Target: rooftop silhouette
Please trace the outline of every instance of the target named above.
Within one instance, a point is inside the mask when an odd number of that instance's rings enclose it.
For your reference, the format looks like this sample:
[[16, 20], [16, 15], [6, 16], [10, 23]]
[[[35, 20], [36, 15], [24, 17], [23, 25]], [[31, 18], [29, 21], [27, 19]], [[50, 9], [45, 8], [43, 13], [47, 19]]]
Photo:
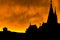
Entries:
[[26, 33], [36, 33], [38, 29], [36, 25], [31, 25], [31, 23], [29, 27], [26, 31]]
[[[51, 4], [50, 4], [50, 11], [49, 12], [47, 23], [43, 23], [42, 26], [40, 26], [38, 29], [36, 25], [32, 25], [30, 24], [28, 29], [26, 29], [26, 33], [16, 33], [16, 32], [11, 32], [11, 31], [8, 31], [8, 29], [5, 27], [3, 28], [3, 32], [0, 32], [0, 36], [1, 36], [1, 38], [0, 39], [2, 39], [3, 38], [4, 40], [40, 40], [41, 39], [41, 36], [44, 39], [47, 35], [43, 36], [44, 34], [41, 34], [42, 32], [45, 32], [45, 33], [48, 32], [48, 33], [54, 33], [55, 34], [55, 32], [58, 32], [59, 33], [60, 32], [60, 24], [58, 24], [58, 22], [57, 22], [56, 8], [55, 8], [55, 12], [53, 11], [53, 7], [52, 7], [52, 0], [51, 0]], [[3, 35], [1, 36], [1, 35]], [[49, 34], [50, 35], [50, 34]], [[3, 36], [3, 37], [2, 37]], [[43, 37], [42, 36], [43, 36]], [[43, 37], [44, 37], [44, 38]]]

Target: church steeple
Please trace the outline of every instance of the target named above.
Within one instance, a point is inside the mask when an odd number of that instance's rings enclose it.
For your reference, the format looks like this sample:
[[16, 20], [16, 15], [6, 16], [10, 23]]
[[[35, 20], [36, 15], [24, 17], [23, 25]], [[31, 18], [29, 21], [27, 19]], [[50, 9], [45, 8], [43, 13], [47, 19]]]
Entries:
[[48, 13], [52, 14], [53, 12], [52, 0], [50, 2], [50, 12]]
[[56, 10], [56, 8], [54, 13], [52, 5], [52, 0], [50, 2], [50, 9], [47, 22], [49, 24], [53, 24], [57, 23], [57, 19]]
[[55, 17], [55, 21], [57, 24], [57, 19], [56, 8], [55, 9], [55, 14], [54, 12]]

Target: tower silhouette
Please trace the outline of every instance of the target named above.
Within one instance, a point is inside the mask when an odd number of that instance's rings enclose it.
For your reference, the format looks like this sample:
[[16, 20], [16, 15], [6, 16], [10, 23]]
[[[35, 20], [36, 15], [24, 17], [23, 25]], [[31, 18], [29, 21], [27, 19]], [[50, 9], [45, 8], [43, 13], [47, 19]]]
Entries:
[[52, 0], [50, 2], [50, 9], [48, 17], [47, 23], [43, 23], [41, 27], [39, 28], [39, 32], [60, 32], [60, 23], [59, 25], [57, 21], [56, 8], [55, 9], [55, 13], [53, 10], [52, 4]]
[[55, 9], [55, 13], [53, 10], [52, 4], [52, 0], [51, 0], [50, 5], [50, 9], [47, 22], [49, 24], [53, 24], [57, 23], [57, 18], [56, 11], [56, 7]]

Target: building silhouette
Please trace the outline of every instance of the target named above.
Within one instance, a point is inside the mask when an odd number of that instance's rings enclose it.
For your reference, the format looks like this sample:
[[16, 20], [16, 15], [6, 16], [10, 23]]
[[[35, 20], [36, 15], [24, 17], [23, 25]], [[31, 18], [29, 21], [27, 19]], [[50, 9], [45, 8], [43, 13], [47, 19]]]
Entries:
[[32, 33], [41, 32], [39, 33], [44, 32], [60, 32], [60, 24], [58, 24], [57, 19], [56, 8], [55, 9], [53, 12], [52, 1], [52, 0], [50, 2], [50, 6], [49, 15], [48, 16], [47, 23], [43, 23], [42, 26], [38, 27], [40, 28], [38, 30], [36, 25], [31, 25], [31, 23], [28, 29], [27, 29], [26, 33]]
[[52, 4], [52, 0], [51, 0], [50, 7], [50, 9], [48, 17], [47, 23], [43, 23], [41, 27], [39, 28], [39, 32], [60, 32], [60, 23], [59, 25], [57, 21], [56, 8], [55, 9], [55, 13], [53, 10]]
[[[56, 8], [55, 8], [55, 12], [53, 11], [53, 7], [52, 7], [52, 0], [51, 0], [51, 4], [50, 4], [50, 11], [49, 12], [47, 23], [43, 23], [42, 26], [40, 26], [38, 29], [36, 25], [32, 25], [30, 24], [28, 29], [26, 29], [26, 33], [17, 33], [17, 32], [11, 32], [11, 31], [8, 31], [8, 29], [6, 27], [3, 28], [3, 32], [0, 31], [0, 39], [2, 39], [2, 40], [41, 40], [41, 39], [47, 39], [49, 37], [49, 39], [51, 39], [51, 37], [53, 38], [54, 36], [52, 37], [52, 35], [49, 34], [46, 34], [41, 32], [48, 32], [48, 33], [52, 33], [54, 35], [54, 34], [57, 35], [57, 34], [55, 34], [56, 31], [57, 33], [60, 32], [60, 24], [58, 24], [58, 22], [57, 22]], [[59, 35], [57, 37], [58, 37]], [[42, 34], [41, 33], [42, 33]], [[48, 36], [47, 35], [48, 35]], [[47, 37], [46, 36], [47, 36]], [[50, 36], [50, 37], [49, 36]], [[56, 37], [56, 36], [55, 36]]]
[[7, 32], [8, 30], [5, 26], [3, 29], [3, 32]]
[[29, 27], [26, 31], [26, 33], [32, 34], [33, 33], [37, 33], [38, 29], [36, 25], [31, 25], [31, 23]]

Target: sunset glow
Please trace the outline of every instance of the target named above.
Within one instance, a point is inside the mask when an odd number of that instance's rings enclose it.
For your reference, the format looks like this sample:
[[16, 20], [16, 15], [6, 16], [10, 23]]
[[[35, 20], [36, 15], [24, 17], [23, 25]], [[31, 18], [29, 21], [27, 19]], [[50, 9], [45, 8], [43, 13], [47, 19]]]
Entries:
[[[36, 24], [38, 28], [43, 22], [47, 22], [48, 15], [50, 6], [50, 0], [0, 0], [0, 30], [1, 32], [3, 27], [7, 27], [8, 29], [9, 30], [15, 32], [25, 32], [28, 27], [29, 27], [30, 23], [33, 25], [34, 24]], [[53, 0], [52, 5], [53, 3], [53, 8], [57, 7], [56, 8], [58, 20], [58, 23], [60, 23], [60, 0]]]

